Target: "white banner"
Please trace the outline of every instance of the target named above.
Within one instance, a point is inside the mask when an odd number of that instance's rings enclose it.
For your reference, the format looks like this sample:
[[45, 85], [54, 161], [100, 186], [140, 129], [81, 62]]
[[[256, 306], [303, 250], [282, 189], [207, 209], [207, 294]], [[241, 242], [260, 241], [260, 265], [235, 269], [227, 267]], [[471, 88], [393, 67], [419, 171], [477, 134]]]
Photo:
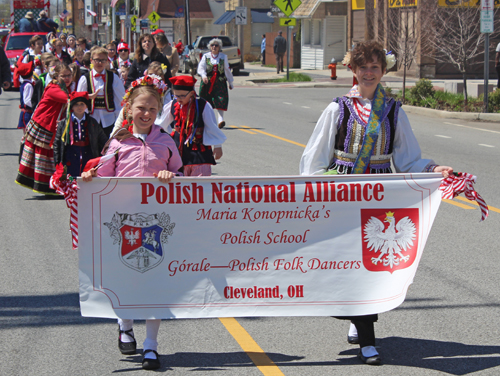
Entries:
[[402, 303], [415, 274], [430, 230], [441, 201], [440, 174], [404, 174], [298, 177], [176, 178], [164, 185], [153, 178], [100, 178], [88, 183], [78, 182], [80, 291], [82, 316], [139, 319], [259, 316], [340, 316], [373, 314], [393, 309]]

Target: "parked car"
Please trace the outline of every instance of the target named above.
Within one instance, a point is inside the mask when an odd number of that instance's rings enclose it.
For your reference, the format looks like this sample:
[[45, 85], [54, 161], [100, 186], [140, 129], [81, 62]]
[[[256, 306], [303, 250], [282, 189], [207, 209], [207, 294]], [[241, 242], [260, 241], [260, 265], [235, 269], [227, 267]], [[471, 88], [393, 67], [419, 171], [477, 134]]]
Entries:
[[46, 35], [48, 34], [45, 32], [26, 32], [24, 33], [12, 33], [8, 34], [5, 41], [4, 48], [6, 55], [10, 63], [11, 73], [13, 73], [15, 65], [26, 49], [29, 48], [29, 40], [35, 35], [41, 35], [45, 45], [47, 42]]
[[230, 38], [226, 36], [199, 36], [193, 44], [193, 48], [189, 52], [191, 67], [194, 71], [195, 74], [200, 60], [205, 53], [209, 52], [208, 44], [212, 39], [217, 38], [222, 41], [222, 47], [221, 52], [227, 55], [230, 68], [231, 68], [234, 76], [239, 75], [240, 70], [245, 68], [241, 60], [241, 54], [240, 49], [232, 44]]

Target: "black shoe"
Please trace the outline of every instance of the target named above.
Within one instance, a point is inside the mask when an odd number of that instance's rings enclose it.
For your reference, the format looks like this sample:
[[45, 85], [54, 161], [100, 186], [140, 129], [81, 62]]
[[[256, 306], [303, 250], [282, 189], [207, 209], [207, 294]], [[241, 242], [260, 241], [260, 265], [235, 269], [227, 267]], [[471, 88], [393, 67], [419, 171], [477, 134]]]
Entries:
[[226, 121], [221, 121], [218, 125], [219, 129], [220, 129], [224, 128], [226, 123], [224, 122]]
[[361, 349], [358, 354], [358, 358], [361, 359], [362, 362], [369, 365], [380, 365], [381, 363], [381, 359], [379, 354], [369, 357], [367, 357], [363, 356]]
[[347, 342], [350, 344], [359, 344], [359, 338], [356, 336], [348, 336], [347, 338]]
[[[119, 334], [119, 339], [118, 343], [121, 353], [125, 355], [129, 355], [136, 354], [136, 350], [137, 344], [134, 337], [132, 333], [133, 329], [127, 330], [128, 331], [123, 331], [119, 329], [118, 328]], [[121, 335], [122, 333], [126, 334], [133, 338], [134, 338], [134, 342], [122, 342], [121, 339]]]
[[[156, 351], [149, 349], [148, 349], [143, 352], [143, 355], [142, 368], [146, 370], [154, 370], [160, 368], [161, 364], [160, 362], [158, 353]], [[156, 355], [156, 359], [154, 359], [144, 358], [145, 355], [150, 352], [152, 352]]]

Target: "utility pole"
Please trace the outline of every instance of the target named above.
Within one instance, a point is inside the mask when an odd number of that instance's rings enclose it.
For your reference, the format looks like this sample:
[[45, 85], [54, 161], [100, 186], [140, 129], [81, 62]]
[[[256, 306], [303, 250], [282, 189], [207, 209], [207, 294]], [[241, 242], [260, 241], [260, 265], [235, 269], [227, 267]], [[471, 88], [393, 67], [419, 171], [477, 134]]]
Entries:
[[190, 20], [189, 1], [190, 0], [185, 0], [185, 11], [184, 9], [185, 15], [185, 19], [186, 39], [186, 45], [190, 45], [191, 43], [191, 39]]
[[[244, 32], [243, 26], [245, 25], [238, 25], [238, 45], [240, 49], [241, 53], [241, 66], [243, 66], [244, 62]], [[238, 0], [238, 7], [243, 7], [243, 0]]]

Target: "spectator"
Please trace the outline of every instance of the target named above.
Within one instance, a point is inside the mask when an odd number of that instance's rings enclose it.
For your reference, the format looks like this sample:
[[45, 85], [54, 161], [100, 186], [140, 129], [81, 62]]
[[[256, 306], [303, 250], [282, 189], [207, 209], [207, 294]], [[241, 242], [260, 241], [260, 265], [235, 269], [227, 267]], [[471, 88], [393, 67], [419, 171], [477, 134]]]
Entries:
[[[4, 88], [6, 88], [6, 89], [10, 87], [11, 77], [10, 63], [4, 51], [3, 47], [0, 47], [0, 83], [2, 83]], [[0, 88], [0, 95], [1, 93], [1, 86]]]
[[265, 60], [266, 40], [266, 35], [264, 34], [263, 33], [262, 38], [263, 38], [261, 44], [261, 50], [262, 62], [262, 66], [265, 66], [266, 63]]
[[76, 47], [83, 49], [84, 53], [89, 52], [90, 52], [88, 48], [87, 47], [87, 42], [86, 38], [81, 37], [83, 38], [78, 38], [76, 42]]
[[38, 30], [44, 32], [56, 32], [59, 27], [59, 25], [55, 22], [52, 19], [48, 18], [48, 15], [46, 11], [41, 11], [40, 13], [40, 17], [37, 21]]
[[179, 39], [177, 45], [176, 43], [175, 47], [177, 50], [179, 55], [182, 55], [182, 53], [184, 49], [183, 42], [182, 44], [182, 39]]
[[282, 31], [279, 31], [277, 36], [274, 41], [274, 51], [276, 59], [276, 63], [277, 73], [284, 72], [283, 67], [283, 61], [284, 55], [287, 49], [287, 43], [286, 39], [282, 36]]
[[34, 32], [39, 31], [37, 24], [34, 20], [34, 17], [33, 12], [30, 11], [26, 13], [25, 17], [20, 20], [19, 23], [19, 32]]

